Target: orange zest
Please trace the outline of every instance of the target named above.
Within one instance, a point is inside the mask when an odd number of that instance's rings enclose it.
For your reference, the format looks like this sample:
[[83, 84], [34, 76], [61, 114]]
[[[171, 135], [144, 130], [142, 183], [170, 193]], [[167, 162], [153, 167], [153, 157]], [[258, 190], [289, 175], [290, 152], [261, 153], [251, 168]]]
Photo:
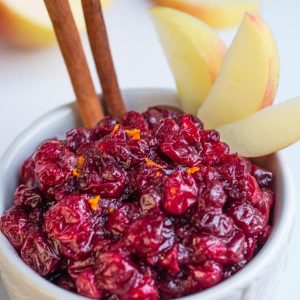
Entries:
[[199, 167], [195, 166], [194, 167], [188, 168], [187, 171], [188, 174], [193, 174], [199, 171], [201, 169]]
[[73, 176], [75, 177], [79, 177], [80, 173], [80, 170], [78, 168], [74, 168], [72, 171]]
[[82, 169], [84, 165], [85, 161], [85, 158], [83, 156], [79, 156], [77, 162], [77, 167], [80, 169]]
[[164, 168], [162, 166], [149, 159], [150, 158], [145, 158], [145, 163], [146, 161], [147, 166], [151, 166], [159, 168]]
[[175, 187], [173, 187], [170, 189], [170, 193], [174, 195], [175, 193], [176, 195], [177, 189], [176, 187]]
[[99, 208], [98, 207], [100, 200], [100, 195], [96, 196], [88, 200], [89, 203], [92, 210], [95, 211]]
[[120, 126], [120, 124], [116, 124], [114, 127], [112, 132], [114, 132], [118, 130]]
[[133, 140], [140, 140], [140, 135], [141, 131], [138, 129], [133, 129], [129, 130], [125, 130], [126, 134]]
[[112, 214], [115, 210], [113, 207], [109, 207], [109, 213]]

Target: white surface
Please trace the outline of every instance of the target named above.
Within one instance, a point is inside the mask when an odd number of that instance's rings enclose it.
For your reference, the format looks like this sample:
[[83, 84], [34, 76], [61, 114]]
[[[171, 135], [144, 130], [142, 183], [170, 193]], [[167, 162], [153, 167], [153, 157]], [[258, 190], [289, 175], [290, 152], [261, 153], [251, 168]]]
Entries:
[[[23, 129], [39, 116], [50, 109], [74, 99], [74, 95], [60, 54], [57, 47], [36, 51], [23, 52], [0, 45], [0, 156], [16, 136]], [[116, 4], [107, 11], [106, 15], [113, 53], [120, 83], [123, 88], [132, 87], [174, 87], [173, 80], [159, 45], [149, 17], [146, 11], [146, 0], [116, 0]], [[299, 78], [300, 62], [300, 41], [299, 37], [300, 19], [300, 0], [262, 0], [263, 7], [262, 14], [270, 25], [278, 43], [281, 60], [281, 79], [277, 101], [290, 98], [300, 94]], [[298, 299], [298, 288], [300, 261], [300, 234], [300, 218], [298, 218], [294, 234], [286, 274], [279, 287], [277, 295], [273, 300], [281, 300], [285, 299], [294, 300]], [[283, 152], [289, 161], [298, 188], [296, 196], [300, 197], [300, 187], [298, 183], [300, 176], [300, 163], [299, 158], [300, 143]], [[223, 39], [229, 43], [234, 33], [234, 30], [221, 33]], [[4, 293], [0, 287], [0, 300], [6, 300]], [[96, 82], [96, 73], [92, 65], [92, 72]], [[300, 207], [298, 206], [298, 215], [300, 215]], [[87, 50], [90, 62], [91, 56]], [[83, 40], [87, 46], [86, 39]]]

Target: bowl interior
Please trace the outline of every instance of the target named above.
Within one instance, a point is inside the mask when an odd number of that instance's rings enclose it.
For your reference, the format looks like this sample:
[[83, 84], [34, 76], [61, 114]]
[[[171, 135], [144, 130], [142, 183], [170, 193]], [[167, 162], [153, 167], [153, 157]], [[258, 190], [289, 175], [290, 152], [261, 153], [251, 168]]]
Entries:
[[[1, 160], [0, 169], [0, 216], [12, 204], [12, 197], [17, 184], [19, 171], [20, 167], [26, 158], [31, 155], [40, 143], [46, 139], [65, 135], [65, 132], [72, 128], [80, 126], [80, 123], [75, 104], [73, 103], [57, 109], [40, 118], [21, 134], [8, 150]], [[277, 154], [259, 159], [259, 164], [273, 171], [276, 175], [276, 191], [277, 195], [276, 204], [274, 215], [274, 228], [271, 237], [262, 250], [248, 266], [238, 273], [241, 275], [246, 272], [251, 273], [251, 266], [253, 274], [258, 271], [255, 268], [255, 264], [262, 264], [265, 262], [264, 258], [269, 250], [264, 248], [272, 248], [276, 238], [277, 231], [284, 231], [279, 228], [281, 223], [285, 221], [287, 209], [283, 204], [282, 199], [289, 197], [287, 187], [290, 183], [290, 178], [283, 167], [282, 159]], [[143, 89], [139, 90], [127, 90], [123, 93], [128, 110], [144, 111], [148, 106], [161, 104], [179, 106], [175, 92], [163, 89]], [[243, 281], [242, 276], [233, 276], [233, 277], [211, 289], [201, 293], [201, 299], [209, 299], [214, 293], [218, 294], [227, 289], [231, 288], [233, 284], [239, 284], [238, 280]], [[21, 260], [6, 240], [1, 233], [0, 238], [2, 256], [9, 256], [16, 269], [19, 265], [23, 264]], [[37, 275], [32, 273], [32, 279], [39, 280]], [[74, 295], [72, 299], [84, 299]], [[195, 296], [188, 296], [187, 299], [191, 299]], [[47, 288], [51, 289], [50, 283]], [[71, 299], [67, 297], [64, 299]]]

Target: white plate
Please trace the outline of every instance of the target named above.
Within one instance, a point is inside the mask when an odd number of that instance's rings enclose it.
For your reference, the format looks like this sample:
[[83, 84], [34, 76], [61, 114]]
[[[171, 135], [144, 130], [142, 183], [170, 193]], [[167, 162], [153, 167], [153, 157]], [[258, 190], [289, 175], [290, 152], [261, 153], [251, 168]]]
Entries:
[[7, 293], [5, 288], [4, 287], [1, 278], [0, 281], [0, 299], [3, 300], [10, 300], [10, 299]]

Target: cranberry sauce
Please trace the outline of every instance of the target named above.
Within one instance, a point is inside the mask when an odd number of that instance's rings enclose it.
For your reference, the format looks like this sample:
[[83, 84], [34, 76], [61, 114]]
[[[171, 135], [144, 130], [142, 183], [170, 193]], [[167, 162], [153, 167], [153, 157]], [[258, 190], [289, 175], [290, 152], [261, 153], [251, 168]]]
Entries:
[[121, 300], [138, 299], [172, 299], [207, 289], [230, 277], [245, 266], [265, 243], [271, 231], [270, 214], [274, 201], [274, 194], [271, 189], [273, 180], [272, 173], [229, 151], [229, 147], [220, 141], [218, 131], [204, 130], [202, 122], [192, 115], [183, 114], [179, 109], [161, 106], [149, 108], [145, 113], [127, 112], [121, 122], [111, 117], [104, 118], [94, 129], [77, 128], [68, 132], [65, 140], [54, 139], [43, 142], [34, 154], [25, 161], [21, 169], [19, 185], [14, 194], [13, 205], [1, 218], [0, 227], [2, 232], [18, 252], [25, 263], [42, 276], [61, 287], [92, 299], [117, 299]]

